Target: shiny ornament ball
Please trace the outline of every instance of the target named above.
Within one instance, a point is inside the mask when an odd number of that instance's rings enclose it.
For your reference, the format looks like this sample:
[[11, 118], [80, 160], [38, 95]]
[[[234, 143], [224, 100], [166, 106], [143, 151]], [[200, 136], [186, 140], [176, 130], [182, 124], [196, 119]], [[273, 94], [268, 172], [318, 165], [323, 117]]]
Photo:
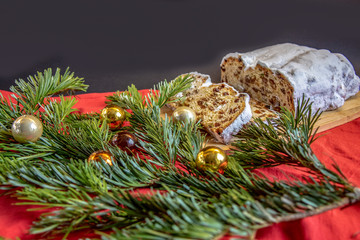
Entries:
[[113, 145], [119, 147], [120, 149], [129, 153], [134, 149], [135, 149], [135, 145], [136, 145], [138, 141], [135, 135], [127, 131], [122, 131], [115, 134], [111, 141]]
[[226, 168], [228, 164], [228, 158], [225, 152], [221, 149], [217, 147], [213, 146], [209, 146], [202, 149], [198, 154], [196, 158], [196, 167], [200, 170], [206, 170], [214, 172], [219, 171], [223, 172]]
[[196, 121], [196, 113], [191, 108], [184, 106], [176, 108], [172, 114], [173, 120], [175, 122], [189, 122]]
[[31, 142], [35, 142], [42, 136], [43, 130], [43, 126], [41, 122], [37, 117], [30, 115], [24, 115], [19, 117], [13, 122], [11, 130], [12, 134], [12, 135], [17, 142], [22, 143]]
[[94, 161], [97, 162], [101, 162], [101, 159], [107, 163], [107, 164], [112, 165], [113, 165], [113, 159], [112, 154], [106, 151], [102, 150], [92, 153], [89, 157], [88, 160], [89, 163]]
[[124, 121], [126, 118], [126, 113], [124, 109], [118, 106], [112, 105], [104, 108], [101, 112], [100, 116], [101, 120], [106, 120], [110, 129], [113, 130], [119, 129], [122, 125]]

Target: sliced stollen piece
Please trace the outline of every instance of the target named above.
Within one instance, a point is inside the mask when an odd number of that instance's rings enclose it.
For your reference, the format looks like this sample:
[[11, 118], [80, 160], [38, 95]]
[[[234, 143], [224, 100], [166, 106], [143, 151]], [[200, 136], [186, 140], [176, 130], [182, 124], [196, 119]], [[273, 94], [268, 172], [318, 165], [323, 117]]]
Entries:
[[285, 43], [267, 47], [246, 53], [231, 53], [225, 56], [221, 63], [221, 80], [233, 86], [239, 91], [248, 93], [250, 97], [271, 106], [277, 110], [282, 106], [294, 111], [297, 104], [297, 99], [302, 98], [303, 95], [308, 98], [313, 102], [313, 110], [319, 110], [323, 111], [336, 109], [342, 106], [345, 100], [359, 92], [360, 80], [356, 75], [353, 67], [349, 61], [341, 54], [331, 52], [327, 50], [319, 50], [312, 48], [289, 43]]
[[259, 118], [263, 121], [265, 121], [268, 119], [275, 119], [279, 118], [279, 117], [278, 113], [272, 110], [267, 106], [265, 104], [254, 99], [250, 99], [250, 103], [252, 114], [252, 118], [250, 122], [253, 122], [254, 119]]
[[191, 108], [195, 111], [197, 118], [202, 120], [201, 122], [205, 129], [219, 141], [226, 144], [230, 141], [233, 135], [237, 133], [245, 124], [249, 122], [252, 116], [250, 107], [248, 94], [240, 93], [228, 84], [224, 83], [212, 83], [209, 75], [199, 74], [201, 73], [193, 72], [189, 74], [195, 79], [190, 88], [181, 93], [176, 96], [178, 98], [184, 97], [183, 100], [174, 102], [167, 104], [173, 110], [181, 106], [186, 106]]

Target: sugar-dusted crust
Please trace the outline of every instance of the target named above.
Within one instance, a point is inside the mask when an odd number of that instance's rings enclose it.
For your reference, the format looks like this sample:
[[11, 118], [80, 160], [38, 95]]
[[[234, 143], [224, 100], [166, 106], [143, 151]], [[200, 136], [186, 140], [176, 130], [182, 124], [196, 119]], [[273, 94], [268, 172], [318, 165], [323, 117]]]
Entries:
[[246, 94], [240, 93], [231, 86], [225, 83], [212, 83], [209, 75], [200, 74], [196, 72], [188, 73], [195, 78], [195, 79], [190, 88], [179, 94], [175, 97], [184, 97], [182, 101], [178, 101], [167, 104], [170, 108], [174, 109], [180, 106], [188, 106], [194, 110], [198, 118], [200, 118], [205, 129], [214, 136], [217, 140], [226, 144], [231, 140], [232, 135], [236, 134], [241, 128], [245, 124], [250, 121], [252, 115], [249, 103], [249, 96]]
[[240, 91], [245, 91], [253, 98], [258, 100], [277, 109], [281, 106], [294, 110], [297, 104], [297, 99], [302, 98], [303, 95], [313, 101], [313, 110], [320, 110], [322, 111], [335, 109], [343, 105], [345, 100], [359, 91], [360, 81], [349, 61], [341, 54], [332, 53], [327, 50], [319, 50], [312, 48], [288, 43], [267, 47], [246, 53], [232, 53], [225, 56], [221, 63], [221, 80], [230, 84]]

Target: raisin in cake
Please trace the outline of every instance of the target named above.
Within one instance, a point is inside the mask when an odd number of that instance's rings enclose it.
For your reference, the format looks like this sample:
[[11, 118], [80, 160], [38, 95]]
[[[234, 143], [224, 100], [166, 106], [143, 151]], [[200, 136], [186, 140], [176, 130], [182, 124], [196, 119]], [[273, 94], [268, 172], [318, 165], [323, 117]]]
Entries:
[[225, 56], [221, 63], [221, 80], [233, 86], [239, 91], [248, 93], [250, 97], [271, 106], [278, 110], [281, 105], [293, 111], [297, 104], [297, 99], [302, 98], [303, 95], [308, 98], [313, 102], [313, 110], [320, 110], [322, 111], [335, 109], [342, 106], [347, 98], [356, 94], [359, 90], [360, 81], [351, 64], [343, 55], [329, 52], [328, 50], [319, 50], [312, 48], [288, 43], [267, 47], [246, 53], [231, 53]]
[[231, 140], [232, 136], [240, 130], [242, 126], [249, 122], [252, 116], [249, 101], [249, 95], [242, 93], [240, 93], [232, 87], [225, 83], [218, 83], [216, 84], [211, 82], [210, 76], [194, 72], [189, 74], [195, 79], [190, 88], [178, 94], [176, 98], [184, 97], [183, 100], [174, 102], [167, 104], [170, 108], [175, 109], [181, 106], [187, 106], [193, 109], [207, 131], [213, 135], [217, 140], [226, 144]]

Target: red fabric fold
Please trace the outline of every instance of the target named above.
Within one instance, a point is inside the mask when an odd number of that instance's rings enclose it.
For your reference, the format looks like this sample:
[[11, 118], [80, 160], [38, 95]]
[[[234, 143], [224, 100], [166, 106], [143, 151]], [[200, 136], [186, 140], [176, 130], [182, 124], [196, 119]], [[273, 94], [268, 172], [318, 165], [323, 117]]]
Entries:
[[[318, 215], [299, 220], [277, 224], [260, 230], [256, 235], [256, 239], [263, 240], [277, 239], [288, 240], [297, 240], [346, 239], [360, 239], [360, 202], [343, 208], [334, 209]], [[319, 134], [323, 135], [311, 146], [318, 158], [329, 168], [335, 161], [349, 181], [356, 186], [360, 186], [360, 117], [350, 122]], [[29, 206], [16, 205], [19, 201], [9, 195], [4, 195], [7, 191], [0, 191], [1, 196], [0, 199], [0, 235], [6, 239], [38, 239], [42, 237], [28, 234], [32, 222], [37, 220], [42, 211], [27, 211]], [[90, 112], [99, 112], [105, 105], [106, 96], [112, 95], [114, 93], [94, 93], [77, 95], [78, 102], [75, 106], [81, 113]], [[95, 235], [87, 235], [90, 231], [85, 231], [73, 234], [67, 239], [77, 239]], [[269, 169], [268, 174], [275, 175], [279, 175], [279, 171]], [[9, 96], [10, 92], [0, 91], [5, 97]], [[141, 93], [147, 93], [147, 90], [142, 90]], [[225, 239], [231, 239], [230, 236]]]

